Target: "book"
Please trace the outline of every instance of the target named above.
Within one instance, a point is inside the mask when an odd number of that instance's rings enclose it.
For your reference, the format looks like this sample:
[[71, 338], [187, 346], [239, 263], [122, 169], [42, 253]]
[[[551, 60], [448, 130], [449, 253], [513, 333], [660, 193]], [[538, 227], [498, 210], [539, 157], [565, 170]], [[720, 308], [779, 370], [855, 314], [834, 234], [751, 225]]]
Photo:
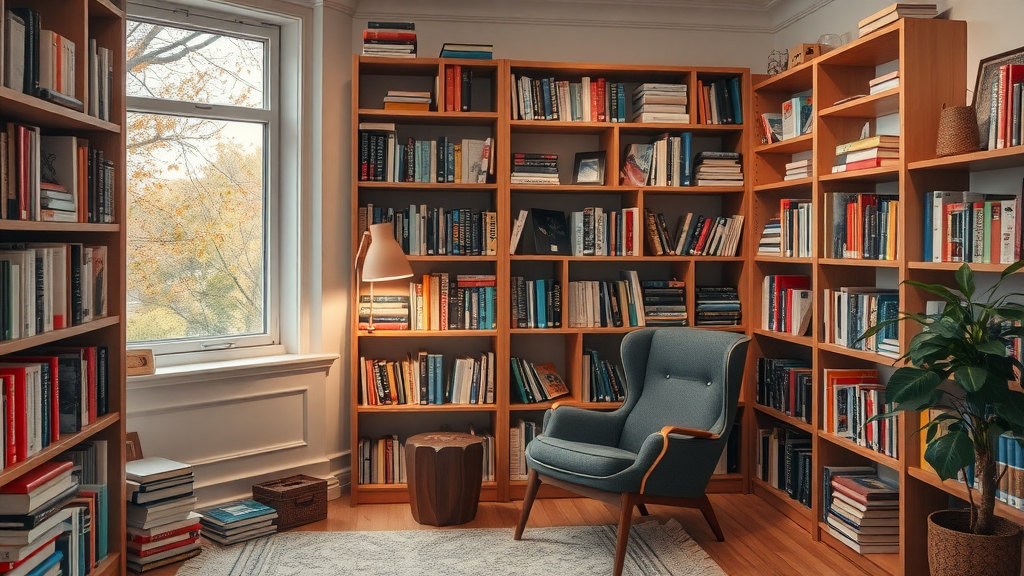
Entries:
[[568, 388], [553, 364], [533, 365], [535, 372], [536, 372], [545, 395], [548, 399], [552, 399], [569, 394]]
[[621, 173], [621, 184], [625, 185], [642, 186], [646, 185], [651, 167], [654, 146], [650, 144], [629, 144], [627, 148], [626, 156]]
[[538, 208], [534, 208], [530, 210], [532, 215], [535, 243], [535, 250], [537, 254], [571, 254], [567, 224], [564, 212]]
[[48, 488], [69, 477], [73, 466], [71, 462], [50, 461], [42, 464], [30, 471], [9, 482], [0, 488], [0, 495], [7, 494], [27, 494]]
[[147, 483], [159, 481], [174, 477], [192, 474], [192, 465], [182, 463], [159, 457], [148, 457], [125, 463], [126, 479], [141, 483]]
[[200, 511], [204, 522], [216, 526], [230, 526], [243, 521], [275, 513], [275, 509], [250, 499], [243, 499]]

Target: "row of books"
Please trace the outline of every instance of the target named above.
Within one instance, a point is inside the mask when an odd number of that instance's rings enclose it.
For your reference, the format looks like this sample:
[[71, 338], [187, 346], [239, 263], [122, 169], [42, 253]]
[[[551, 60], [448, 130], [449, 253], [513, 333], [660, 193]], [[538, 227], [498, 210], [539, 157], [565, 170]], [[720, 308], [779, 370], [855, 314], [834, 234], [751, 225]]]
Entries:
[[457, 357], [449, 364], [447, 377], [445, 373], [444, 355], [421, 351], [414, 355], [410, 353], [405, 360], [395, 361], [360, 358], [360, 405], [367, 406], [403, 404], [435, 405], [448, 403], [463, 404], [493, 404], [495, 400], [495, 356], [493, 352], [482, 353], [477, 357]]
[[510, 399], [513, 404], [528, 404], [549, 401], [569, 394], [569, 389], [553, 364], [534, 364], [522, 358], [511, 357], [511, 395]]
[[895, 260], [899, 258], [897, 238], [900, 206], [898, 196], [881, 195], [869, 193], [858, 193], [837, 192], [825, 194], [826, 229], [830, 232], [830, 240], [826, 247], [827, 257], [834, 258], [888, 260]]
[[813, 300], [810, 288], [810, 277], [803, 275], [766, 275], [762, 281], [761, 329], [790, 334], [796, 336], [802, 336], [807, 333], [813, 313]]
[[511, 184], [515, 185], [530, 184], [559, 185], [559, 181], [557, 161], [557, 154], [551, 153], [528, 153], [518, 152], [512, 154], [512, 169], [510, 177]]
[[621, 170], [620, 184], [628, 186], [658, 186], [681, 185], [712, 186], [743, 186], [741, 154], [737, 152], [721, 151], [702, 151], [695, 155], [691, 165], [685, 137], [688, 133], [680, 137], [678, 145], [680, 149], [677, 157], [672, 135], [665, 133], [653, 139], [651, 143], [632, 143], [627, 146]]
[[[495, 299], [496, 276], [492, 274], [460, 274], [453, 277], [447, 273], [433, 273], [422, 277], [422, 282], [410, 282], [408, 295], [384, 295], [374, 296], [372, 311], [372, 324], [379, 330], [496, 330]], [[359, 330], [368, 330], [371, 319], [370, 295], [360, 295]]]
[[582, 77], [580, 82], [557, 80], [553, 77], [538, 79], [512, 74], [511, 114], [513, 120], [538, 120], [574, 122], [626, 122], [629, 112], [625, 86], [621, 83], [610, 82], [603, 78]]
[[58, 329], [79, 325], [107, 315], [107, 246], [48, 243], [44, 244], [0, 244], [0, 339], [9, 340], [27, 337]]
[[879, 383], [877, 370], [837, 369], [825, 369], [823, 373], [825, 406], [824, 411], [825, 420], [823, 429], [836, 436], [850, 440], [862, 446], [894, 458], [898, 457], [898, 427], [895, 419], [883, 419], [872, 422], [867, 422], [873, 417], [888, 412], [893, 406], [885, 401], [885, 386]]
[[472, 90], [473, 72], [472, 68], [459, 65], [445, 65], [445, 89], [444, 112], [470, 112], [472, 108]]
[[877, 135], [841, 144], [836, 147], [836, 157], [831, 172], [835, 174], [859, 170], [894, 166], [898, 165], [900, 156], [899, 147], [900, 137], [893, 135]]
[[757, 361], [757, 371], [755, 385], [756, 402], [760, 405], [772, 408], [804, 422], [811, 423], [813, 413], [812, 406], [813, 396], [811, 364], [807, 361], [799, 359], [774, 359], [759, 357]]
[[874, 468], [863, 466], [849, 466], [845, 467], [825, 466], [823, 475], [824, 489], [823, 517], [828, 529], [828, 533], [860, 554], [896, 554], [900, 553], [899, 538], [899, 487], [894, 483], [880, 478]]
[[[201, 522], [207, 520], [195, 513], [194, 476], [191, 465], [159, 457], [149, 457], [127, 462], [125, 466], [126, 478], [126, 514], [128, 519], [126, 560], [130, 569], [136, 572], [144, 572], [198, 555], [200, 546]], [[214, 541], [221, 541], [221, 537], [209, 529], [203, 535]]]
[[582, 401], [587, 402], [620, 402], [625, 400], [627, 390], [625, 376], [621, 365], [612, 362], [606, 358], [602, 358], [597, 351], [590, 349], [585, 349], [582, 358]]
[[560, 282], [556, 279], [546, 279], [528, 280], [523, 277], [515, 276], [511, 278], [511, 328], [532, 329], [562, 328], [562, 296]]
[[367, 28], [363, 32], [363, 42], [362, 55], [395, 58], [415, 58], [417, 54], [417, 36], [415, 30], [415, 24], [411, 22], [392, 22], [368, 21]]
[[697, 79], [697, 100], [698, 124], [743, 124], [743, 116], [742, 93], [738, 76], [713, 80]]
[[650, 172], [653, 176], [649, 178], [655, 186], [691, 186], [692, 140], [692, 133], [684, 132], [677, 136], [665, 133], [654, 138], [652, 142], [653, 146]]
[[511, 426], [509, 432], [509, 478], [513, 481], [527, 479], [529, 471], [525, 458], [525, 451], [528, 445], [539, 433], [541, 428], [536, 422], [520, 419]]
[[997, 149], [1021, 145], [1024, 141], [1024, 131], [1021, 120], [1022, 86], [1024, 86], [1024, 65], [1018, 64], [1004, 64], [999, 66], [997, 80], [992, 83], [990, 103], [988, 135], [988, 150]]
[[429, 207], [425, 204], [412, 204], [406, 209], [385, 208], [371, 204], [359, 208], [359, 231], [361, 235], [372, 224], [389, 222], [393, 224], [395, 238], [407, 255], [440, 255], [463, 256], [495, 255], [497, 251], [497, 213], [492, 211], [474, 211], [468, 208], [446, 209], [442, 207]]
[[114, 218], [114, 163], [104, 157], [103, 151], [89, 146], [88, 140], [72, 136], [43, 135], [39, 127], [7, 122], [0, 133], [0, 218], [11, 220], [99, 223], [112, 223]]
[[788, 494], [790, 498], [799, 502], [807, 507], [811, 507], [812, 459], [811, 436], [806, 433], [783, 427], [758, 429], [756, 471], [757, 477], [771, 486]]
[[963, 191], [937, 191], [926, 193], [924, 202], [923, 245], [923, 260], [934, 262], [958, 262], [1010, 264], [1020, 259], [1021, 231], [1021, 194], [993, 195]]
[[675, 235], [669, 233], [665, 217], [662, 213], [655, 213], [645, 208], [645, 228], [647, 242], [654, 256], [673, 255], [702, 256], [735, 256], [739, 246], [744, 217], [740, 215], [714, 217], [688, 213], [684, 216], [680, 216]]
[[85, 86], [87, 94], [80, 94], [77, 89], [79, 71], [76, 67], [78, 48], [74, 41], [52, 30], [43, 29], [41, 14], [30, 8], [11, 8], [4, 12], [2, 56], [4, 73], [2, 81], [5, 87], [105, 120], [111, 120], [110, 105], [114, 83], [112, 50], [98, 46], [96, 39], [88, 39], [88, 68]]
[[729, 286], [721, 287], [698, 287], [696, 289], [696, 326], [740, 326], [742, 319], [741, 306], [737, 289]]
[[495, 174], [492, 160], [493, 139], [461, 139], [458, 143], [443, 135], [434, 140], [417, 140], [409, 136], [403, 144], [397, 137], [395, 124], [383, 122], [361, 122], [359, 129], [359, 181], [439, 183], [486, 183], [489, 176]]
[[574, 281], [569, 283], [568, 326], [573, 327], [632, 327], [643, 326], [645, 317], [643, 306], [642, 295], [635, 271], [621, 271], [620, 274], [624, 279], [616, 281]]
[[806, 91], [794, 95], [790, 98], [782, 102], [779, 112], [766, 112], [761, 114], [760, 119], [763, 132], [762, 143], [768, 144], [787, 140], [811, 133], [813, 128], [814, 108], [812, 95], [810, 91]]
[[879, 354], [893, 358], [899, 358], [899, 324], [895, 323], [890, 324], [873, 336], [866, 338], [860, 338], [868, 329], [880, 323], [895, 319], [899, 313], [899, 295], [897, 291], [869, 286], [844, 286], [836, 289], [825, 288], [823, 296], [824, 329], [823, 342]]
[[814, 220], [812, 202], [807, 199], [780, 199], [779, 221], [780, 225], [779, 230], [780, 234], [779, 255], [784, 257], [809, 258], [813, 256], [814, 231], [816, 224]]
[[[88, 474], [84, 468], [76, 468], [70, 458], [59, 455], [52, 460], [43, 463], [0, 488], [0, 517], [4, 525], [0, 532], [0, 571], [12, 575], [68, 574], [86, 576], [108, 555], [108, 493], [105, 462], [92, 462]], [[97, 447], [90, 455], [106, 454], [106, 441], [93, 441]], [[71, 452], [80, 452], [80, 446], [73, 448]]]
[[[580, 211], [570, 212], [570, 249], [573, 256], [638, 256], [640, 251], [639, 208], [625, 208], [615, 211], [607, 211], [600, 207], [588, 207]], [[538, 221], [535, 214], [534, 222]]]

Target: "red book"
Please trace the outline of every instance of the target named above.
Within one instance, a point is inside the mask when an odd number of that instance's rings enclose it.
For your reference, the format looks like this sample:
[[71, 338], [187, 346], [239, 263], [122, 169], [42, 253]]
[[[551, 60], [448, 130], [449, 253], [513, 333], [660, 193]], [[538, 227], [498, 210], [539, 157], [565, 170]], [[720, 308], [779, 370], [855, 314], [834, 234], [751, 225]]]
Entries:
[[454, 83], [454, 70], [452, 66], [447, 66], [445, 69], [445, 111], [448, 112], [453, 111]]
[[624, 222], [625, 234], [624, 238], [625, 250], [623, 255], [633, 255], [634, 246], [633, 245], [633, 228], [634, 224], [632, 214], [632, 212], [624, 212]]
[[598, 112], [597, 119], [598, 122], [604, 122], [607, 120], [605, 106], [605, 95], [606, 83], [604, 78], [599, 78], [597, 81], [597, 108]]
[[29, 128], [22, 126], [18, 126], [18, 130], [20, 146], [19, 153], [20, 162], [19, 181], [18, 201], [21, 220], [29, 220], [29, 180], [31, 140]]
[[10, 375], [14, 380], [13, 403], [10, 395], [7, 402], [14, 405], [14, 416], [15, 454], [14, 463], [21, 462], [28, 458], [27, 400], [26, 396], [27, 364], [16, 364], [10, 363], [0, 367], [0, 374]]
[[[557, 160], [557, 154], [530, 154], [529, 157], [530, 159], [553, 160]], [[513, 158], [524, 160], [528, 157], [526, 153], [513, 153]]]
[[58, 378], [59, 358], [52, 356], [17, 356], [9, 358], [20, 361], [46, 363], [50, 366], [50, 382], [51, 410], [50, 419], [51, 443], [58, 441], [60, 436], [59, 382]]
[[15, 380], [13, 376], [9, 375], [0, 375], [0, 382], [2, 382], [2, 390], [5, 400], [6, 412], [4, 415], [5, 444], [3, 448], [3, 458], [5, 467], [10, 466], [17, 462], [16, 453], [16, 440], [17, 436], [15, 423], [16, 419], [16, 409], [15, 404], [12, 399], [15, 397]]
[[134, 550], [129, 544], [128, 549], [131, 554], [140, 558], [145, 558], [149, 556], [177, 548], [191, 545], [197, 543], [199, 539], [198, 532], [196, 537], [189, 539], [175, 542], [162, 546], [146, 550]]
[[398, 42], [410, 42], [416, 40], [416, 32], [405, 32], [376, 30], [363, 30], [363, 40], [378, 40]]
[[1012, 141], [1013, 105], [1012, 106], [1013, 85], [1024, 81], [1024, 65], [1016, 64], [1006, 64], [1007, 72], [1007, 76], [1005, 86], [1001, 86], [1005, 91], [1002, 100], [1002, 110], [1000, 118], [1000, 133], [1004, 141], [1003, 147], [1009, 147]]
[[849, 162], [843, 165], [844, 171], [848, 172], [857, 170], [874, 168], [899, 164], [899, 159], [885, 158], [870, 158], [868, 159], [853, 162]]
[[791, 290], [805, 290], [810, 288], [810, 281], [809, 277], [802, 275], [777, 275], [774, 279], [774, 291], [772, 295], [772, 308], [773, 314], [771, 320], [771, 329], [777, 331], [783, 331], [784, 328], [781, 326], [782, 308], [786, 291]]
[[453, 72], [453, 83], [454, 91], [452, 99], [452, 107], [451, 111], [462, 111], [461, 107], [462, 97], [461, 93], [462, 89], [462, 74], [461, 65], [455, 65]]
[[49, 461], [18, 477], [0, 488], [0, 493], [7, 494], [28, 494], [64, 474], [72, 469], [73, 463], [69, 461]]
[[200, 529], [200, 524], [198, 520], [195, 523], [190, 525], [165, 532], [149, 536], [145, 536], [128, 534], [128, 545], [131, 549], [133, 543], [138, 545], [145, 544], [174, 537], [183, 534], [187, 534], [194, 531], [198, 533]]

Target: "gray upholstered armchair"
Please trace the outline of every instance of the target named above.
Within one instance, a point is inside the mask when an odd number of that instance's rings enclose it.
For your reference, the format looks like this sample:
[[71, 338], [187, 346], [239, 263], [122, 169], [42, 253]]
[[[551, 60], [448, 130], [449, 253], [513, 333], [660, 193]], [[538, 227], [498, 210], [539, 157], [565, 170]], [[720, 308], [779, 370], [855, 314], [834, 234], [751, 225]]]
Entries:
[[705, 489], [725, 447], [736, 413], [749, 339], [737, 334], [688, 328], [642, 329], [625, 335], [620, 348], [628, 391], [624, 405], [611, 413], [556, 406], [545, 414], [543, 432], [527, 446], [526, 459], [531, 472], [515, 539], [521, 538], [540, 483], [549, 483], [583, 495], [621, 506], [614, 574], [621, 575], [634, 505], [646, 516], [646, 503], [699, 508], [719, 541], [724, 539]]

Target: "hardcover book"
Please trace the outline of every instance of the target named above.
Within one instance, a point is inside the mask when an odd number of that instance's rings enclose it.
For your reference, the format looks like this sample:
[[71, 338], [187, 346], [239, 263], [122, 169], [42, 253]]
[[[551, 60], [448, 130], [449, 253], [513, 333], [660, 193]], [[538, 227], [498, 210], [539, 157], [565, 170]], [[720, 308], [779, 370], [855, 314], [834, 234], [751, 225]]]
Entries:
[[570, 254], [570, 246], [567, 223], [564, 212], [537, 208], [533, 208], [532, 212], [535, 241], [535, 249], [537, 254]]

